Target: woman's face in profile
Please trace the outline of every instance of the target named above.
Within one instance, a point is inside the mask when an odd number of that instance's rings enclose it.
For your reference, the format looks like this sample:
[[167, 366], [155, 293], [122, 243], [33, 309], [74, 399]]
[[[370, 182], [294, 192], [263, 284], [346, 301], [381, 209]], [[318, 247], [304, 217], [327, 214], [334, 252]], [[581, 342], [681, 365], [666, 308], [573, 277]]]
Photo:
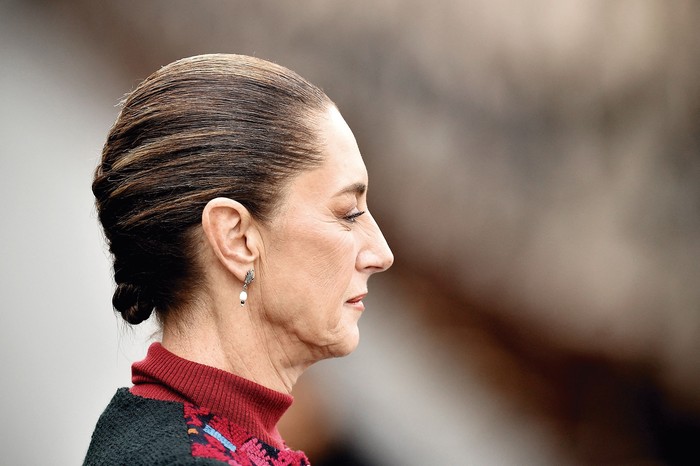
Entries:
[[366, 190], [368, 182], [367, 172], [352, 132], [336, 109], [332, 107], [320, 121], [320, 137], [325, 145], [323, 163], [317, 168], [303, 172], [292, 180], [275, 218], [262, 232], [264, 247], [256, 283], [264, 317], [294, 345], [300, 342], [310, 349], [313, 359], [346, 355], [355, 349], [359, 340], [358, 321], [364, 309], [362, 300], [367, 293], [367, 282], [371, 274], [388, 269], [393, 261], [393, 256], [378, 226], [367, 209]]

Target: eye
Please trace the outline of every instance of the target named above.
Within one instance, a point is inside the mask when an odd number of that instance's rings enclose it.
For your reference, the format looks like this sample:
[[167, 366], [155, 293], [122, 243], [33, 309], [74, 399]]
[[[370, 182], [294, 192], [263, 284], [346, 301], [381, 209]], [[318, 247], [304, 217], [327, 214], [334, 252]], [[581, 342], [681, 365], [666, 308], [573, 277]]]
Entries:
[[360, 212], [355, 212], [347, 215], [343, 217], [343, 219], [350, 223], [355, 223], [357, 218], [365, 213], [367, 211], [358, 211]]

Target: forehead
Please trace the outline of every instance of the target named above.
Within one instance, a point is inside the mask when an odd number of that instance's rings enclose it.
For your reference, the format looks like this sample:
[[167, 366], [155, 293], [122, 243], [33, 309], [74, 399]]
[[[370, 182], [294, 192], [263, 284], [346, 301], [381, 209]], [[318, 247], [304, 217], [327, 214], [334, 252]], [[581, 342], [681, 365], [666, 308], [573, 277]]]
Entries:
[[337, 194], [349, 187], [360, 184], [367, 185], [367, 172], [353, 133], [337, 109], [333, 106], [319, 121], [319, 137], [323, 144], [322, 163], [313, 169], [301, 173], [289, 186], [289, 195], [297, 195], [315, 197], [329, 197]]
[[329, 162], [327, 168], [343, 169], [350, 175], [363, 175], [366, 182], [366, 169], [363, 161], [356, 141], [354, 135], [337, 108], [331, 107], [320, 123], [320, 134], [321, 138], [324, 143], [324, 158]]

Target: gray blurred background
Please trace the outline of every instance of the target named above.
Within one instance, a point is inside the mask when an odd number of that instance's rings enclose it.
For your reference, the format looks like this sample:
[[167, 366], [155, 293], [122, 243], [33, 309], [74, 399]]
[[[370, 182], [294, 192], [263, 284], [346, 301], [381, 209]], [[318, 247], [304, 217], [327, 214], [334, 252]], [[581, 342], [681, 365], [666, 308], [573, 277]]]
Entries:
[[700, 3], [691, 1], [578, 0], [351, 1], [188, 1], [0, 0], [0, 219], [0, 291], [4, 302], [0, 330], [1, 393], [0, 464], [80, 464], [95, 422], [117, 387], [130, 384], [129, 365], [143, 356], [156, 328], [126, 329], [112, 313], [110, 264], [96, 220], [90, 188], [92, 172], [122, 96], [158, 67], [185, 56], [210, 52], [244, 53], [275, 61], [318, 83], [337, 104], [356, 135], [370, 173], [370, 205], [397, 257], [392, 271], [374, 279], [361, 326], [361, 347], [348, 358], [320, 363], [298, 384], [295, 405], [281, 428], [291, 447], [305, 449], [315, 466], [632, 464], [637, 465], [700, 464], [700, 98]]

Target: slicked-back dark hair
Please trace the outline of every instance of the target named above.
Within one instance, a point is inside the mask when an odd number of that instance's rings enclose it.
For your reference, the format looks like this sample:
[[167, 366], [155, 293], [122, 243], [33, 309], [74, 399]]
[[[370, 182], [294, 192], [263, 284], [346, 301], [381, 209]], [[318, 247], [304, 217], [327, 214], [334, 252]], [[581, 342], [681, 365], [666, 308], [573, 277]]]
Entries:
[[154, 309], [161, 315], [188, 304], [201, 280], [202, 273], [197, 266], [196, 227], [201, 224], [202, 211], [209, 200], [219, 196], [234, 199], [246, 207], [254, 218], [262, 222], [268, 221], [289, 180], [295, 175], [320, 164], [322, 147], [317, 128], [319, 119], [333, 104], [321, 90], [290, 70], [263, 60], [246, 56], [216, 54], [186, 58], [165, 66], [143, 81], [127, 98], [105, 144], [92, 186], [98, 214], [114, 260], [115, 291], [112, 304], [128, 323], [137, 324], [148, 318]]

